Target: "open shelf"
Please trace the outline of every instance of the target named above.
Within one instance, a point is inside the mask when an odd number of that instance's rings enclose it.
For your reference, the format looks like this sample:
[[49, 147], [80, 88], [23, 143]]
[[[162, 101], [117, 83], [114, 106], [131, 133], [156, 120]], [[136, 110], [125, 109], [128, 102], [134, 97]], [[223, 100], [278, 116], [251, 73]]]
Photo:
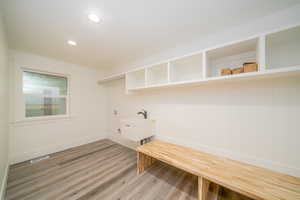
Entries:
[[181, 58], [171, 61], [170, 62], [170, 82], [178, 82], [195, 80], [199, 80], [203, 78], [203, 55], [204, 54], [201, 53]]
[[259, 59], [257, 58], [257, 54], [258, 50], [257, 49], [259, 45], [259, 40], [260, 39], [257, 38], [245, 41], [244, 41], [226, 46], [215, 49], [214, 49], [207, 51], [207, 58], [206, 62], [207, 66], [207, 77], [216, 77], [221, 76], [220, 73], [221, 69], [228, 68], [232, 68], [230, 69], [237, 68], [243, 66], [243, 63], [248, 62], [255, 62], [259, 63]]
[[294, 66], [300, 66], [300, 27], [294, 27], [296, 28], [291, 28], [286, 30], [271, 34], [266, 36], [266, 63], [267, 69], [275, 69]]
[[164, 64], [155, 65], [148, 68], [147, 69], [147, 86], [153, 86], [157, 85], [164, 84], [168, 83], [168, 63], [162, 63]]
[[233, 81], [252, 80], [257, 80], [270, 78], [285, 77], [291, 77], [300, 76], [300, 66], [297, 66], [293, 67], [288, 67], [281, 69], [271, 69], [263, 71], [244, 73], [225, 76], [211, 77], [200, 80], [177, 82], [172, 83], [146, 87], [142, 88], [136, 88], [131, 90], [136, 91], [147, 89], [161, 88], [165, 88], [188, 85], [194, 86], [198, 85], [214, 83], [219, 82], [229, 82]]
[[[229, 44], [224, 44], [214, 48], [208, 48], [200, 52], [161, 62], [161, 64], [156, 64], [125, 73], [119, 74], [102, 79], [98, 83], [103, 83], [121, 78], [126, 77], [126, 92], [154, 88], [188, 85], [195, 85], [220, 81], [254, 80], [264, 78], [300, 76], [300, 25], [296, 27], [265, 34], [255, 36], [250, 39], [236, 41]], [[246, 62], [256, 62], [258, 65], [258, 71], [236, 74], [221, 76], [220, 70], [226, 68], [231, 69], [241, 67]]]
[[141, 88], [146, 86], [145, 82], [146, 82], [145, 78], [145, 74], [146, 70], [145, 69], [135, 70], [137, 71], [128, 72], [126, 75], [126, 86], [128, 89], [132, 89]]

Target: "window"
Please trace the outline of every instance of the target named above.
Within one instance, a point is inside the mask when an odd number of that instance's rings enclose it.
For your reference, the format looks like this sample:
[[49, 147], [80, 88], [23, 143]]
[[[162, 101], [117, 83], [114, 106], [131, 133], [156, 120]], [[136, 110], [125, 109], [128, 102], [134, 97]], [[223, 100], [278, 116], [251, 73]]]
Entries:
[[40, 73], [28, 71], [23, 71], [23, 92], [25, 103], [25, 117], [28, 118], [40, 117], [53, 116], [60, 116], [68, 114], [68, 78], [63, 76]]

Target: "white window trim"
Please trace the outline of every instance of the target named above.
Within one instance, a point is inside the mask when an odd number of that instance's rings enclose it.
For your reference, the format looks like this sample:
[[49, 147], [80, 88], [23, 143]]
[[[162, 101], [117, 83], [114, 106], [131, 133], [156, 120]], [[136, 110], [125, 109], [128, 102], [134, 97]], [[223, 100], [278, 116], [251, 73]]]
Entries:
[[[22, 95], [23, 113], [22, 120], [20, 121], [26, 122], [39, 121], [43, 121], [56, 120], [70, 118], [70, 75], [66, 74], [52, 72], [39, 70], [23, 67], [21, 69], [21, 93], [22, 91], [21, 97]], [[25, 72], [30, 72], [43, 74], [47, 75], [58, 76], [67, 78], [67, 95], [49, 95], [29, 94], [24, 94], [23, 91], [23, 73]], [[25, 98], [23, 98], [27, 95], [35, 96], [52, 97], [62, 97], [66, 98], [66, 114], [62, 115], [43, 116], [37, 117], [26, 117], [25, 106]]]

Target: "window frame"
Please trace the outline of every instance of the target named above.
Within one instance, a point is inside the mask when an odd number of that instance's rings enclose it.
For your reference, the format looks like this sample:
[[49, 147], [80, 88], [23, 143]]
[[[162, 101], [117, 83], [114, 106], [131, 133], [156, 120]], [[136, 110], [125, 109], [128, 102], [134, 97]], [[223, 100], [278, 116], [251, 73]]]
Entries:
[[[22, 104], [23, 110], [23, 120], [21, 121], [33, 121], [48, 120], [52, 120], [68, 118], [70, 117], [70, 75], [66, 74], [51, 72], [39, 70], [28, 68], [22, 67], [21, 70], [21, 92], [22, 100], [23, 106]], [[67, 94], [65, 95], [53, 95], [33, 94], [25, 94], [23, 91], [23, 80], [24, 72], [29, 72], [47, 75], [52, 76], [57, 76], [62, 77], [67, 79]], [[26, 102], [25, 97], [27, 96], [31, 96], [46, 97], [61, 98], [65, 98], [66, 100], [66, 114], [60, 115], [53, 115], [33, 117], [26, 117]]]

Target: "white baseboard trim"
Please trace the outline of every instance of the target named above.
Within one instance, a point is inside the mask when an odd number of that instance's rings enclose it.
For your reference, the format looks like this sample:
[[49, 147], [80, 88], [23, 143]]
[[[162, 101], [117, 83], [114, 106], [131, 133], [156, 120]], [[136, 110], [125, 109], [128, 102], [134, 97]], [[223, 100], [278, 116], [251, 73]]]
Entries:
[[176, 144], [185, 146], [209, 153], [219, 156], [225, 157], [230, 159], [235, 160], [253, 165], [271, 170], [286, 174], [297, 177], [300, 177], [300, 169], [292, 166], [290, 166], [270, 160], [266, 160], [258, 158], [244, 154], [234, 152], [223, 149], [211, 147], [198, 143], [190, 141], [188, 142], [184, 142], [184, 139], [180, 140], [180, 137], [176, 139], [164, 136], [157, 136], [156, 139], [157, 139], [170, 142]]
[[4, 175], [3, 179], [1, 183], [0, 192], [0, 200], [4, 200], [5, 198], [6, 189], [7, 183], [8, 173], [9, 169], [9, 165], [7, 164]]
[[26, 161], [42, 156], [58, 152], [71, 148], [82, 145], [86, 144], [107, 138], [105, 134], [103, 134], [103, 135], [95, 137], [87, 137], [76, 140], [63, 144], [52, 144], [42, 148], [36, 149], [31, 150], [26, 152], [19, 152], [15, 153], [10, 156], [10, 164], [14, 164]]

